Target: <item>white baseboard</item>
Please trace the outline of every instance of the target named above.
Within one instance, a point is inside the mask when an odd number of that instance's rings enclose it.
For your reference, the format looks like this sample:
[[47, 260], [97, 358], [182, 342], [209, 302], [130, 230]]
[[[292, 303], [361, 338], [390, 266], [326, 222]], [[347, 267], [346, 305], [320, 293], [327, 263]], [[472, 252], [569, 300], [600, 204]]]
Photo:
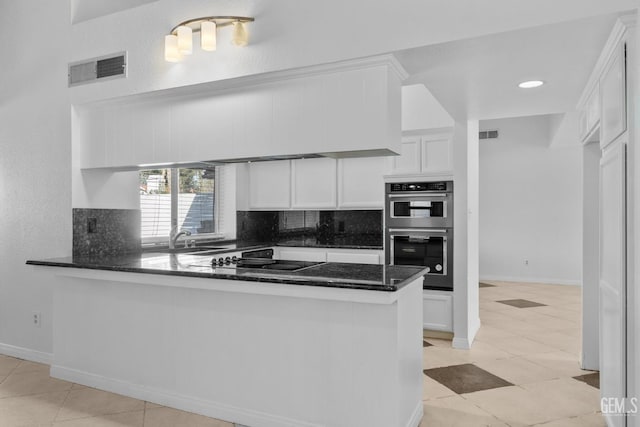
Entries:
[[[150, 402], [231, 422], [237, 424], [250, 426], [257, 425], [267, 427], [321, 427], [321, 425], [283, 417], [267, 413], [239, 408], [217, 402], [207, 401], [123, 381], [109, 378], [56, 365], [51, 366], [51, 376], [60, 379]], [[409, 427], [418, 426], [416, 424]]]
[[31, 349], [0, 343], [0, 354], [26, 360], [50, 365], [53, 360], [53, 354], [39, 351]]
[[419, 427], [423, 417], [424, 413], [424, 409], [423, 402], [419, 401], [414, 410], [407, 424], [406, 423], [406, 427]]
[[515, 282], [530, 283], [553, 284], [562, 285], [581, 286], [582, 284], [581, 280], [553, 279], [555, 278], [537, 278], [523, 277], [501, 276], [495, 276], [490, 275], [486, 276], [483, 276], [478, 280], [483, 281], [494, 281]]
[[481, 325], [479, 317], [473, 324], [471, 324], [466, 337], [456, 337], [455, 334], [452, 343], [452, 347], [458, 349], [470, 349], [477, 333]]

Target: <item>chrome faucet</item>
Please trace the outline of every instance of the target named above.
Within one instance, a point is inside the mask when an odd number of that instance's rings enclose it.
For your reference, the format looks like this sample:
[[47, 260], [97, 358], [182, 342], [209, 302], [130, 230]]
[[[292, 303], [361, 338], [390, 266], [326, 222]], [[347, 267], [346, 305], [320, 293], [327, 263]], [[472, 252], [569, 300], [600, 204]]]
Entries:
[[171, 234], [169, 242], [169, 248], [171, 249], [175, 249], [177, 240], [181, 235], [190, 236], [192, 233], [188, 230], [182, 230], [176, 233], [174, 229]]

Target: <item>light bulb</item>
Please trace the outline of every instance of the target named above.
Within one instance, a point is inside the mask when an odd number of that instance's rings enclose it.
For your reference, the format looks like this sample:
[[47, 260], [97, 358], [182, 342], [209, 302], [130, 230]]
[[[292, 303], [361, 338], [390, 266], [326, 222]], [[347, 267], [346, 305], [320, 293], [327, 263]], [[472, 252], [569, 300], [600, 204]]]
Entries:
[[248, 33], [244, 24], [239, 21], [235, 21], [233, 24], [232, 43], [237, 46], [243, 47], [248, 44]]
[[175, 35], [165, 35], [165, 60], [168, 62], [176, 62], [180, 61], [181, 57], [180, 53], [178, 49], [178, 37]]
[[217, 37], [216, 33], [217, 29], [217, 23], [210, 21], [206, 21], [201, 23], [201, 46], [202, 50], [209, 51], [215, 51], [217, 46]]
[[189, 55], [192, 54], [193, 45], [192, 36], [192, 29], [187, 26], [181, 26], [177, 28], [177, 39], [178, 49], [181, 54]]
[[542, 86], [545, 82], [538, 80], [534, 80], [530, 81], [525, 81], [518, 84], [519, 87], [522, 88], [527, 89], [534, 88]]

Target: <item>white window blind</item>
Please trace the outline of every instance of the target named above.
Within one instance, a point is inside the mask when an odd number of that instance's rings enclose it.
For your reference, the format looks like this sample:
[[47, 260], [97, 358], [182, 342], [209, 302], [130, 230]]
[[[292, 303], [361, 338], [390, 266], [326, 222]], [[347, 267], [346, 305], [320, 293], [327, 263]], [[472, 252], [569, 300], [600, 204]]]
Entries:
[[[189, 230], [194, 237], [201, 235], [209, 235], [216, 232], [218, 219], [216, 213], [222, 211], [219, 206], [217, 190], [222, 187], [220, 183], [223, 174], [216, 169], [163, 169], [140, 172], [141, 235], [143, 242], [148, 242], [168, 239], [171, 231], [171, 201], [173, 197], [177, 197], [178, 204], [177, 216], [178, 230]], [[171, 189], [171, 175], [174, 171], [179, 173], [179, 189]]]

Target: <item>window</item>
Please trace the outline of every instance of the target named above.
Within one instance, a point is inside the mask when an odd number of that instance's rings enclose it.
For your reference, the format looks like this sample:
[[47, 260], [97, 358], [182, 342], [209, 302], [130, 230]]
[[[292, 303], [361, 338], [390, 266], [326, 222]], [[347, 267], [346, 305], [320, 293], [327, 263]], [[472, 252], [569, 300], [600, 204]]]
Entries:
[[[181, 169], [158, 169], [141, 171], [139, 175], [140, 187], [141, 235], [143, 243], [166, 242], [169, 238], [174, 220], [178, 231], [187, 230], [191, 232], [192, 238], [211, 237], [217, 232], [218, 214], [218, 208], [216, 198], [216, 189], [219, 185], [219, 175], [215, 168], [205, 169]], [[171, 184], [177, 181], [177, 185]]]

